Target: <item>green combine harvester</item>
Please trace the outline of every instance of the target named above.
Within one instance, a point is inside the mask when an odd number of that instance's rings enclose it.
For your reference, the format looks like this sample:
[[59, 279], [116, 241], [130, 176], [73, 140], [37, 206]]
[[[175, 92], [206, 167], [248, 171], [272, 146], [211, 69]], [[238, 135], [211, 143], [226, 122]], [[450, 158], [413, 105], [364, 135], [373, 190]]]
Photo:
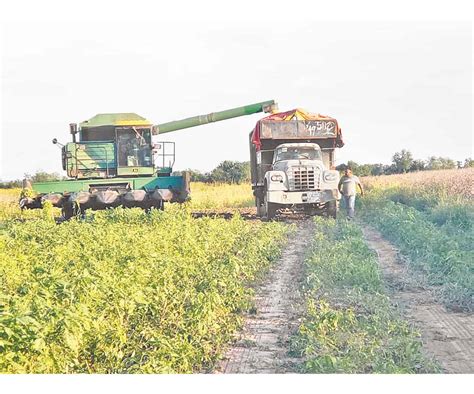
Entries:
[[70, 124], [70, 131], [73, 141], [62, 145], [54, 138], [53, 143], [61, 147], [63, 168], [70, 180], [36, 183], [24, 182], [24, 191], [20, 200], [20, 207], [24, 209], [42, 208], [46, 201], [62, 209], [63, 216], [67, 219], [83, 213], [87, 209], [97, 210], [120, 206], [163, 209], [165, 201], [182, 203], [190, 198], [190, 180], [188, 172], [179, 176], [171, 175], [175, 159], [175, 142], [155, 142], [153, 137], [165, 133], [260, 112], [273, 112], [277, 109], [275, 102], [271, 100], [245, 106], [156, 125], [141, 116], [131, 113], [99, 114], [90, 119], [79, 124]]

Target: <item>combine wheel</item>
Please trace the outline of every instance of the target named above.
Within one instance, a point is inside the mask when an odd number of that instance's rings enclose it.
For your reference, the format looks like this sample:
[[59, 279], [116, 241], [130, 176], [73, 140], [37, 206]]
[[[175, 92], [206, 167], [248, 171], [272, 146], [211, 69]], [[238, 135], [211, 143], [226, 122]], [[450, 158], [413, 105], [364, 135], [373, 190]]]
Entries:
[[83, 214], [83, 212], [79, 204], [72, 202], [68, 201], [63, 204], [62, 209], [62, 214], [65, 220], [68, 220], [72, 218]]
[[149, 211], [153, 208], [159, 210], [164, 211], [164, 207], [165, 203], [163, 200], [158, 200], [160, 201], [155, 201], [150, 207], [146, 209], [146, 212], [151, 212]]

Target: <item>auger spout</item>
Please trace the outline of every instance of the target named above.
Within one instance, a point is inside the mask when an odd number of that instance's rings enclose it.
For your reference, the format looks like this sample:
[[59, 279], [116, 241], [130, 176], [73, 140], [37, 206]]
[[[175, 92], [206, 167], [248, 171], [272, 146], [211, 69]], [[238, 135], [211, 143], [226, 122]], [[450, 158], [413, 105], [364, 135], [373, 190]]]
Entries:
[[272, 113], [277, 111], [277, 105], [274, 100], [270, 100], [253, 104], [212, 113], [187, 118], [180, 120], [158, 124], [153, 126], [154, 130], [154, 134], [161, 134], [174, 131], [198, 126], [242, 116], [249, 115], [261, 112]]

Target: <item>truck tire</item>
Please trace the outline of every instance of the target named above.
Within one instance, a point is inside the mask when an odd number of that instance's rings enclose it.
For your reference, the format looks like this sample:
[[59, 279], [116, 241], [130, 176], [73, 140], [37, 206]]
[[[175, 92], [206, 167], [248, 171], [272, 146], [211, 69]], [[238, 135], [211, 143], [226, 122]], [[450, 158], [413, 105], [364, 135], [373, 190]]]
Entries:
[[262, 199], [258, 198], [260, 197], [255, 197], [255, 202], [257, 211], [257, 215], [258, 217], [262, 217], [266, 216], [265, 206], [264, 205]]
[[310, 204], [306, 204], [303, 208], [305, 214], [309, 216], [314, 216], [316, 213], [316, 211], [314, 207]]
[[272, 220], [275, 216], [276, 214], [277, 208], [276, 204], [267, 202], [266, 205], [266, 215], [268, 220]]
[[265, 215], [268, 220], [272, 220], [275, 216], [277, 209], [277, 204], [269, 202], [268, 201], [265, 194], [264, 200], [265, 214]]
[[330, 200], [327, 204], [326, 210], [327, 216], [332, 218], [335, 219], [336, 219], [337, 213], [337, 201], [335, 200], [331, 201]]

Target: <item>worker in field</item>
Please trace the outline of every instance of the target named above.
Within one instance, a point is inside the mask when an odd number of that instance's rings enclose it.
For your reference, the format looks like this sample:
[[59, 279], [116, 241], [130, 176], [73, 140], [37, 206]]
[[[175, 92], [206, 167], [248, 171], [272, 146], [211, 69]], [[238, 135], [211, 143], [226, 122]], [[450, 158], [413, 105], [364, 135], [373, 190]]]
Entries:
[[347, 216], [349, 220], [354, 219], [355, 208], [356, 188], [359, 187], [362, 197], [364, 194], [364, 190], [362, 184], [357, 176], [353, 175], [351, 167], [346, 167], [345, 170], [344, 176], [341, 177], [338, 187], [338, 189], [342, 195], [347, 212]]

